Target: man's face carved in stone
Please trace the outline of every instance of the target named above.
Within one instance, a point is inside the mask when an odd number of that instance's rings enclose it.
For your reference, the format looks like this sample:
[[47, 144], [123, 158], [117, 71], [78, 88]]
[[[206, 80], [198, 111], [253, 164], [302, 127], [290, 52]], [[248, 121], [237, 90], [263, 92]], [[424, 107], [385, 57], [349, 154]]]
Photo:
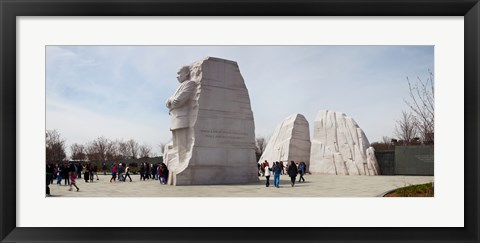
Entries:
[[178, 74], [177, 79], [181, 84], [182, 82], [187, 80], [189, 77], [189, 70], [185, 68], [181, 68], [177, 73]]

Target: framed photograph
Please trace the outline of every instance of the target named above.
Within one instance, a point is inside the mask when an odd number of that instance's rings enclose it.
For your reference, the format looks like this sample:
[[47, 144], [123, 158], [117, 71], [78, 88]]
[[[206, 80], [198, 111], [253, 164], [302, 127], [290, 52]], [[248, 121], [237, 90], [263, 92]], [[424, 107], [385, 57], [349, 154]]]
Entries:
[[[1, 80], [1, 206], [0, 236], [3, 242], [68, 242], [91, 241], [162, 242], [199, 241], [244, 242], [267, 241], [305, 242], [414, 241], [478, 242], [478, 166], [477, 162], [479, 55], [480, 6], [477, 1], [363, 1], [337, 2], [325, 1], [301, 2], [270, 1], [266, 2], [196, 1], [177, 2], [165, 1], [115, 1], [101, 2], [61, 1], [49, 2], [41, 0], [33, 2], [2, 1]], [[105, 111], [112, 111], [114, 106], [103, 106], [90, 94], [79, 96], [79, 91], [124, 95], [134, 91], [139, 77], [129, 73], [134, 66], [144, 79], [156, 84], [156, 91], [151, 93], [137, 91], [137, 98], [153, 97], [152, 102], [167, 100], [166, 106], [171, 110], [167, 97], [177, 88], [167, 82], [158, 84], [159, 73], [165, 71], [175, 78], [174, 66], [189, 65], [190, 74], [210, 80], [207, 75], [200, 76], [195, 61], [231, 63], [215, 56], [236, 60], [248, 87], [259, 82], [249, 74], [262, 75], [268, 82], [248, 90], [257, 102], [261, 95], [276, 97], [305, 106], [309, 99], [294, 99], [296, 94], [320, 98], [327, 85], [315, 85], [318, 95], [308, 89], [308, 83], [296, 82], [299, 89], [290, 88], [292, 99], [282, 92], [282, 80], [291, 80], [304, 74], [338, 82], [340, 74], [348, 81], [333, 89], [336, 95], [324, 93], [323, 106], [335, 107], [329, 100], [359, 92], [372, 96], [379, 95], [379, 91], [368, 91], [357, 82], [355, 86], [348, 75], [349, 61], [361, 64], [370, 70], [361, 80], [369, 80], [392, 99], [400, 97], [400, 91], [382, 83], [385, 78], [378, 73], [400, 75], [390, 70], [390, 66], [430, 69], [435, 76], [435, 196], [428, 198], [384, 198], [348, 194], [315, 196], [292, 194], [251, 197], [234, 188], [210, 196], [178, 194], [171, 190], [162, 197], [142, 195], [142, 188], [130, 196], [120, 196], [122, 187], [112, 188], [104, 197], [93, 194], [62, 191], [61, 197], [46, 197], [43, 189], [45, 152], [45, 132], [57, 127], [68, 128], [79, 138], [94, 126], [83, 127], [63, 117], [82, 117], [86, 123], [102, 123], [113, 139], [125, 137], [114, 119], [105, 119], [71, 104], [78, 102], [90, 103]], [[220, 139], [226, 143], [238, 144], [244, 133], [230, 128], [216, 129], [202, 129], [203, 143], [208, 143], [210, 138]], [[257, 130], [274, 125], [257, 120], [281, 120], [283, 113], [272, 108], [271, 114], [254, 115]], [[100, 69], [94, 60], [104, 60], [101, 69], [118, 76], [115, 82], [102, 84], [102, 75], [91, 75]], [[376, 110], [376, 103], [359, 101], [354, 107], [356, 116], [370, 116], [361, 109]], [[137, 119], [146, 120], [140, 110], [123, 106], [124, 115], [138, 111]], [[152, 127], [157, 126], [155, 120], [168, 120], [168, 111], [162, 112], [165, 117], [153, 116]], [[337, 53], [356, 53], [355, 57], [348, 60]], [[395, 62], [373, 61], [372, 56], [380, 56]], [[308, 67], [292, 73], [293, 64]], [[77, 80], [72, 86], [63, 86], [66, 79]], [[322, 62], [300, 62], [311, 56]], [[185, 183], [184, 178], [176, 177], [171, 183]], [[129, 92], [124, 93], [111, 85], [120, 85]], [[285, 112], [289, 102], [278, 102]], [[78, 58], [84, 52], [95, 59]], [[320, 67], [318, 72], [309, 73], [315, 65]], [[339, 71], [335, 66], [345, 66], [344, 74]], [[166, 123], [157, 125], [164, 130], [169, 129]], [[291, 53], [303, 53], [299, 60]], [[120, 65], [104, 65], [111, 62], [124, 63]], [[183, 75], [181, 68], [178, 72], [180, 83]], [[384, 109], [375, 116], [387, 115]], [[126, 52], [141, 54], [137, 55], [121, 55]], [[257, 112], [267, 110], [255, 106]], [[313, 114], [306, 115], [313, 122]]]

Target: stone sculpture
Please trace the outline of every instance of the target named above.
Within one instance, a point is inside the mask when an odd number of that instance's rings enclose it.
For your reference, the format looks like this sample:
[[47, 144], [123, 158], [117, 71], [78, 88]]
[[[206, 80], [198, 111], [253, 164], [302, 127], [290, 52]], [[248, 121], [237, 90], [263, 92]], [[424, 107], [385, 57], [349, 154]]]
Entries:
[[170, 160], [174, 160], [175, 158], [175, 154], [173, 148], [173, 141], [171, 141], [164, 146], [163, 161], [165, 164], [166, 165], [168, 166]]
[[280, 161], [287, 162], [285, 161], [305, 162], [308, 172], [308, 168], [310, 159], [310, 148], [311, 146], [309, 130], [309, 123], [303, 115], [299, 114], [293, 114], [282, 121], [276, 128], [272, 136], [269, 140], [265, 149], [258, 163], [263, 163], [266, 159], [272, 167], [274, 161]]
[[369, 147], [368, 147], [366, 151], [367, 161], [367, 167], [372, 169], [374, 175], [378, 175], [381, 174], [378, 162], [376, 159], [375, 154], [375, 149], [371, 146]]
[[367, 156], [366, 152], [369, 145], [368, 140], [363, 131], [354, 120], [353, 118], [349, 117], [342, 113], [328, 110], [320, 110], [315, 120], [311, 150], [310, 167], [310, 172], [314, 173], [344, 175], [379, 175], [378, 164], [374, 160], [367, 161]]
[[168, 180], [168, 185], [221, 184], [246, 183], [258, 181], [255, 159], [255, 140], [253, 115], [250, 104], [249, 94], [236, 62], [212, 57], [208, 57], [179, 70], [178, 79], [181, 83], [175, 94], [167, 100], [166, 104], [170, 111], [170, 123], [173, 139], [172, 147], [165, 151], [168, 156], [168, 168], [170, 173]]

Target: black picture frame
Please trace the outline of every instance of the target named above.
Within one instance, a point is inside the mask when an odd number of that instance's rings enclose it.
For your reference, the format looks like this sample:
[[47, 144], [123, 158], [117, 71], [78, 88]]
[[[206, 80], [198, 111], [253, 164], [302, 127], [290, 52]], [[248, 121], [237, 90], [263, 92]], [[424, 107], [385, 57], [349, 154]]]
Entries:
[[[412, 0], [408, 1], [396, 0], [302, 0], [296, 1], [274, 0], [253, 1], [201, 0], [145, 0], [141, 1], [129, 0], [95, 1], [59, 0], [0, 0], [1, 31], [0, 98], [1, 129], [0, 134], [0, 189], [0, 239], [4, 242], [169, 242], [254, 242], [261, 241], [290, 242], [406, 242], [480, 242], [479, 225], [478, 198], [479, 194], [478, 139], [479, 67], [480, 5], [477, 0]], [[465, 226], [456, 228], [297, 228], [281, 229], [263, 228], [128, 228], [128, 231], [122, 228], [28, 228], [16, 227], [16, 173], [16, 147], [16, 16], [464, 16], [465, 58], [465, 173], [465, 208]]]

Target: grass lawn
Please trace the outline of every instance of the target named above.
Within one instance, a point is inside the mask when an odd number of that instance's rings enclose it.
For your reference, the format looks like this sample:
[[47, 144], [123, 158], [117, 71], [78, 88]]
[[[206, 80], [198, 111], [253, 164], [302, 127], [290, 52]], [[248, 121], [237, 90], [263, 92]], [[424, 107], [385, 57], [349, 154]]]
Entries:
[[434, 195], [434, 190], [433, 183], [427, 183], [425, 184], [413, 185], [405, 187], [399, 188], [391, 192], [387, 193], [384, 197], [433, 197]]

